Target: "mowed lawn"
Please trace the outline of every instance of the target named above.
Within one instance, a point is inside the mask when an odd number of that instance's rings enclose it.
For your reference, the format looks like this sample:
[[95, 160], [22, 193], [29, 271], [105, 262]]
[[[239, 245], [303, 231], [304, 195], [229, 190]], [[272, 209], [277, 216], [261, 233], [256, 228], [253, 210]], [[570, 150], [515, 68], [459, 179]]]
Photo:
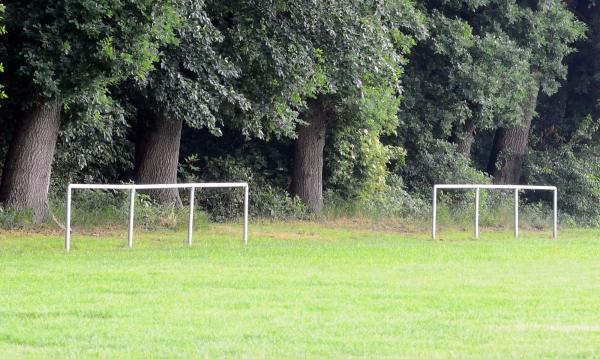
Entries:
[[482, 240], [470, 240], [470, 233], [440, 232], [441, 240], [431, 241], [427, 233], [407, 233], [349, 224], [276, 223], [251, 225], [249, 245], [244, 249], [239, 225], [216, 225], [196, 231], [194, 247], [184, 246], [186, 232], [136, 232], [134, 249], [125, 248], [126, 232], [97, 235], [73, 234], [73, 252], [64, 253], [62, 234], [49, 235], [0, 232], [0, 357], [247, 357], [251, 358], [288, 357], [600, 357], [600, 232], [596, 230], [561, 231], [559, 240], [552, 240], [548, 232], [526, 232], [516, 241], [509, 232], [482, 232]]

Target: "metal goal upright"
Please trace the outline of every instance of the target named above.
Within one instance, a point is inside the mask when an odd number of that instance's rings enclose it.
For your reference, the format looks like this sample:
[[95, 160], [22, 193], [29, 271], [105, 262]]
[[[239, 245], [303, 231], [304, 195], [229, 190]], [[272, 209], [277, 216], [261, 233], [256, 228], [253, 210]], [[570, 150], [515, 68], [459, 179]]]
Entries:
[[480, 189], [499, 189], [514, 190], [514, 236], [519, 237], [519, 190], [544, 190], [553, 192], [553, 238], [556, 239], [558, 235], [557, 216], [557, 187], [553, 186], [519, 185], [500, 185], [478, 184], [435, 184], [433, 188], [432, 211], [432, 238], [436, 239], [437, 196], [438, 190], [445, 189], [475, 189], [475, 208], [474, 231], [475, 238], [479, 238], [479, 209]]
[[108, 190], [112, 189], [121, 190], [130, 190], [130, 197], [128, 227], [128, 247], [133, 247], [133, 238], [134, 218], [136, 190], [161, 189], [173, 189], [190, 188], [190, 204], [188, 230], [188, 237], [187, 241], [188, 245], [192, 245], [195, 192], [196, 188], [244, 188], [244, 202], [243, 211], [244, 217], [243, 240], [246, 246], [248, 242], [248, 215], [249, 193], [248, 183], [244, 182], [232, 182], [230, 183], [189, 183], [167, 184], [69, 184], [67, 191], [67, 195], [65, 247], [66, 251], [70, 251], [71, 245], [71, 227], [72, 191], [75, 189], [99, 189]]

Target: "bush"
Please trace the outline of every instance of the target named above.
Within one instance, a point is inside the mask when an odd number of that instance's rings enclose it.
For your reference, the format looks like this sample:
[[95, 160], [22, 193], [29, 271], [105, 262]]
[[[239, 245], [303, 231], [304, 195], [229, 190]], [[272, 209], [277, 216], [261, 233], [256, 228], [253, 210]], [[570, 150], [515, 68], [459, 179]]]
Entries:
[[0, 229], [9, 230], [18, 230], [29, 228], [33, 226], [32, 215], [31, 211], [18, 211], [7, 209], [0, 205]]
[[463, 156], [456, 153], [455, 146], [448, 142], [441, 140], [434, 140], [427, 146], [416, 152], [411, 152], [407, 160], [407, 164], [401, 168], [399, 172], [404, 179], [410, 186], [410, 190], [415, 192], [422, 197], [430, 195], [433, 184], [454, 183], [478, 183], [483, 184], [490, 183], [490, 177], [486, 174], [472, 167], [470, 161]]
[[[495, 190], [481, 190], [480, 195], [480, 229], [485, 227], [512, 230], [514, 226], [514, 202], [513, 191]], [[457, 227], [469, 231], [473, 228], [475, 215], [475, 198], [474, 191], [470, 190], [468, 195], [464, 195], [466, 200], [458, 202], [443, 196], [438, 201], [437, 219], [440, 226]], [[552, 227], [552, 207], [550, 203], [541, 201], [529, 202], [526, 196], [521, 195], [519, 206], [519, 229], [548, 230]], [[561, 226], [571, 226], [572, 222], [569, 216], [561, 215], [560, 222]]]
[[395, 175], [388, 175], [385, 185], [377, 188], [379, 189], [369, 192], [364, 192], [357, 198], [350, 200], [331, 190], [325, 192], [326, 216], [331, 216], [335, 217], [344, 216], [364, 216], [378, 218], [393, 218], [395, 219], [405, 217], [411, 218], [425, 215], [425, 212], [429, 210], [427, 202], [415, 196], [411, 196], [405, 189], [401, 178]]
[[600, 225], [600, 183], [600, 147], [586, 146], [575, 148], [568, 144], [543, 151], [531, 151], [528, 155], [524, 170], [527, 181], [531, 183], [545, 183], [557, 186], [558, 190], [559, 211], [563, 211], [570, 215], [579, 224], [596, 226]]
[[[81, 228], [108, 227], [122, 227], [127, 225], [129, 216], [129, 191], [117, 190], [79, 190], [73, 192], [72, 205], [72, 221], [75, 226]], [[152, 201], [148, 195], [138, 192], [136, 196], [134, 225], [145, 230], [168, 229], [180, 229], [187, 228], [189, 217], [189, 206], [178, 208], [173, 205], [159, 205]], [[63, 199], [53, 198], [53, 213], [58, 215], [60, 221], [64, 222], [65, 205]], [[201, 211], [195, 211], [194, 225], [197, 227], [207, 222], [207, 214]]]
[[[205, 159], [205, 166], [199, 166], [200, 161], [196, 155], [187, 158], [184, 164], [179, 169], [186, 182], [231, 182], [244, 181], [249, 183], [250, 198], [249, 207], [249, 214], [254, 217], [267, 217], [275, 219], [300, 219], [309, 217], [309, 212], [305, 205], [297, 198], [291, 197], [285, 189], [275, 186], [272, 182], [279, 183], [288, 181], [280, 179], [281, 175], [273, 174], [269, 177], [258, 175], [271, 172], [266, 167], [266, 161], [261, 160], [260, 155], [252, 160], [235, 158], [231, 156], [227, 156]], [[238, 217], [242, 214], [243, 203], [244, 199], [243, 192], [238, 189], [211, 189], [202, 192], [198, 197], [198, 201], [209, 214], [211, 219], [217, 221], [223, 221]]]

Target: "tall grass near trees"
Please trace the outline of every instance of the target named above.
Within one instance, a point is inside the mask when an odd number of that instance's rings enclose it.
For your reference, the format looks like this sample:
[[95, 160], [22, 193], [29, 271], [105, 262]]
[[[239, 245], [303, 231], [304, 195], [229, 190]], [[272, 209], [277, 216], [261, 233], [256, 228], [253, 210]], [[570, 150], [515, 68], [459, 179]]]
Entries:
[[[250, 216], [252, 220], [285, 221], [308, 220], [322, 222], [341, 220], [368, 222], [375, 226], [379, 223], [382, 227], [413, 228], [423, 232], [429, 232], [431, 223], [431, 199], [422, 199], [410, 196], [403, 190], [392, 191], [380, 194], [374, 194], [367, 200], [344, 200], [334, 195], [327, 197], [327, 206], [322, 214], [311, 214], [297, 199], [281, 197], [280, 193], [274, 193], [268, 188], [250, 188]], [[129, 214], [129, 191], [79, 190], [73, 192], [72, 207], [72, 225], [76, 229], [126, 228]], [[144, 193], [136, 194], [135, 221], [136, 228], [149, 231], [163, 230], [179, 230], [187, 228], [189, 217], [189, 191], [180, 191], [183, 207], [157, 205]], [[196, 192], [195, 227], [204, 226], [211, 222], [236, 222], [242, 217], [243, 193], [234, 189], [210, 189]], [[438, 206], [438, 225], [441, 230], [458, 230], [471, 233], [474, 219], [474, 191], [449, 191], [440, 194]], [[496, 230], [512, 230], [514, 205], [512, 192], [481, 191], [480, 228]], [[51, 204], [56, 222], [50, 222], [44, 225], [33, 225], [29, 212], [17, 212], [0, 209], [0, 228], [32, 230], [59, 229], [64, 222], [65, 207], [64, 198], [55, 197]], [[527, 196], [521, 196], [519, 215], [520, 229], [551, 230], [552, 207], [543, 197], [529, 203]], [[562, 228], [574, 227], [577, 223], [575, 219], [560, 211], [560, 200], [559, 196], [559, 223]]]

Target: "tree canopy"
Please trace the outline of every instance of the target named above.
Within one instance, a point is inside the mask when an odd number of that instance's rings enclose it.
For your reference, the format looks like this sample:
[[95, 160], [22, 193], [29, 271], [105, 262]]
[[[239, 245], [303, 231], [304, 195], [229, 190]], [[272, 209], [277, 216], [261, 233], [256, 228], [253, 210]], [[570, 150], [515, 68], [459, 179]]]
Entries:
[[159, 46], [174, 41], [173, 31], [179, 20], [169, 1], [138, 1], [134, 2], [110, 0], [100, 1], [59, 0], [53, 1], [15, 1], [6, 2], [7, 27], [8, 35], [3, 37], [3, 43], [6, 50], [7, 86], [10, 96], [13, 113], [7, 122], [12, 120], [15, 126], [5, 160], [0, 189], [0, 201], [17, 210], [32, 210], [37, 221], [48, 218], [48, 201], [47, 196], [53, 158], [63, 106], [87, 97], [105, 94], [108, 90], [108, 86], [129, 78], [143, 78], [159, 58]]
[[[257, 214], [294, 213], [346, 205], [394, 213], [422, 211], [432, 183], [479, 182], [556, 184], [571, 195], [563, 204], [568, 214], [587, 222], [600, 223], [600, 211], [591, 203], [600, 197], [600, 160], [598, 156], [600, 13], [595, 2], [548, 0], [367, 0], [318, 1], [310, 0], [167, 0], [155, 1], [87, 0], [11, 1], [0, 4], [0, 53], [5, 72], [0, 75], [2, 106], [0, 146], [1, 175], [0, 202], [15, 210], [36, 209], [60, 197], [66, 183], [74, 180], [90, 182], [168, 182], [198, 180], [246, 180], [258, 185], [253, 209]], [[156, 202], [181, 204], [177, 191], [147, 192]], [[205, 204], [217, 211], [227, 199], [216, 196], [207, 198]], [[531, 195], [526, 200], [534, 202], [545, 199]]]

